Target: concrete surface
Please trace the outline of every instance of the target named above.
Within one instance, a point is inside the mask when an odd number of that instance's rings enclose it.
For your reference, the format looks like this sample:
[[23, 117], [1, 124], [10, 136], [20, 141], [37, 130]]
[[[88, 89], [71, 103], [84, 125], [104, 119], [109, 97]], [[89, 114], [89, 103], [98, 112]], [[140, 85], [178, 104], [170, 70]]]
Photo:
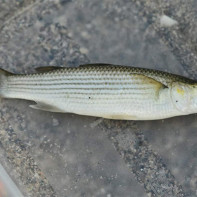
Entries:
[[[70, 114], [58, 114], [33, 110], [27, 106], [32, 102], [16, 100], [3, 100], [0, 105], [0, 161], [18, 186], [25, 196], [129, 196], [133, 197], [140, 196], [197, 196], [197, 167], [196, 163], [197, 151], [196, 116], [178, 117], [163, 121], [136, 122], [132, 121], [113, 121], [96, 118], [79, 116]], [[95, 0], [69, 1], [62, 0], [22, 1], [5, 1], [1, 0], [0, 5], [0, 23], [1, 30], [0, 35], [0, 64], [2, 68], [18, 73], [34, 72], [34, 67], [51, 65], [62, 66], [75, 66], [90, 62], [103, 62], [152, 68], [163, 70], [196, 78], [196, 51], [195, 47], [196, 33], [195, 16], [196, 5], [194, 0], [189, 3], [182, 1], [165, 2], [161, 1], [129, 1], [125, 0], [121, 1], [112, 0], [102, 1]], [[178, 22], [175, 26], [168, 28], [161, 27], [159, 23], [162, 13], [170, 16]]]

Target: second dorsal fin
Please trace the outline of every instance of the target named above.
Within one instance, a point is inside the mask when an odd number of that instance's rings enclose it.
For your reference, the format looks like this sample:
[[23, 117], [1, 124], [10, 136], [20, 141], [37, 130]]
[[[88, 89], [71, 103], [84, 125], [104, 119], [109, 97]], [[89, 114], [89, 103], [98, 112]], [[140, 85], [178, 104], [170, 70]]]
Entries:
[[55, 70], [62, 69], [63, 67], [52, 66], [49, 66], [45, 67], [38, 67], [34, 69], [39, 73], [47, 72]]
[[116, 65], [105, 63], [91, 63], [89, 64], [82, 64], [78, 66], [81, 67], [91, 67], [95, 66], [99, 67], [110, 66], [114, 66]]

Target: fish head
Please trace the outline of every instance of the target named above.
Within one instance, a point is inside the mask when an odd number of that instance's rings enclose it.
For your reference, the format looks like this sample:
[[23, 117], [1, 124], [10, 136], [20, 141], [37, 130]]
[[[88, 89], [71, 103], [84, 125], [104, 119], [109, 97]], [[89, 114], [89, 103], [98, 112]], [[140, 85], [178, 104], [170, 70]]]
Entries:
[[175, 108], [183, 114], [188, 114], [197, 112], [197, 84], [191, 84], [180, 82], [174, 82], [171, 84], [170, 93], [171, 99], [173, 104]]

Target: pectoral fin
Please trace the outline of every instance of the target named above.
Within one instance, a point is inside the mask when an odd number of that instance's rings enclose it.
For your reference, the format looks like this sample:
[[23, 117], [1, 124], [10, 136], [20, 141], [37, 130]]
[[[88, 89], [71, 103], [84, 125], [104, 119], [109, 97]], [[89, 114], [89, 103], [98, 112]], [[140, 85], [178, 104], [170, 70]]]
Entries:
[[134, 74], [136, 73], [130, 75], [136, 77], [139, 79], [141, 79], [141, 83], [143, 84], [143, 83], [145, 84], [154, 86], [159, 88], [163, 87], [164, 88], [168, 88], [166, 85], [156, 79], [152, 78], [154, 77], [147, 76], [143, 74]]
[[47, 104], [39, 102], [36, 102], [38, 103], [34, 105], [30, 105], [28, 106], [34, 109], [42, 110], [52, 112], [65, 112], [60, 109], [52, 105]]
[[133, 80], [135, 85], [141, 87], [137, 90], [143, 94], [144, 94], [143, 98], [144, 100], [149, 99], [153, 99], [157, 102], [160, 97], [160, 96], [164, 89], [165, 89], [169, 88], [164, 84], [156, 79], [155, 79], [150, 76], [146, 76], [145, 74], [131, 73], [131, 80]]

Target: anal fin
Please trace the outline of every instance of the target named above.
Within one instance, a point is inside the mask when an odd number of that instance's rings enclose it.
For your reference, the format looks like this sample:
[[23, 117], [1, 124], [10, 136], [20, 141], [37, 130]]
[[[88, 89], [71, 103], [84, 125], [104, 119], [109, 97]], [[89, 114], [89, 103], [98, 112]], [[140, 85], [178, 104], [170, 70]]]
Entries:
[[52, 105], [43, 103], [41, 102], [37, 102], [37, 104], [33, 105], [29, 105], [30, 108], [31, 106], [31, 108], [45, 111], [54, 112], [65, 112], [60, 109]]
[[124, 114], [112, 114], [110, 115], [104, 115], [101, 117], [108, 119], [125, 120], [137, 120], [138, 118], [136, 116]]

